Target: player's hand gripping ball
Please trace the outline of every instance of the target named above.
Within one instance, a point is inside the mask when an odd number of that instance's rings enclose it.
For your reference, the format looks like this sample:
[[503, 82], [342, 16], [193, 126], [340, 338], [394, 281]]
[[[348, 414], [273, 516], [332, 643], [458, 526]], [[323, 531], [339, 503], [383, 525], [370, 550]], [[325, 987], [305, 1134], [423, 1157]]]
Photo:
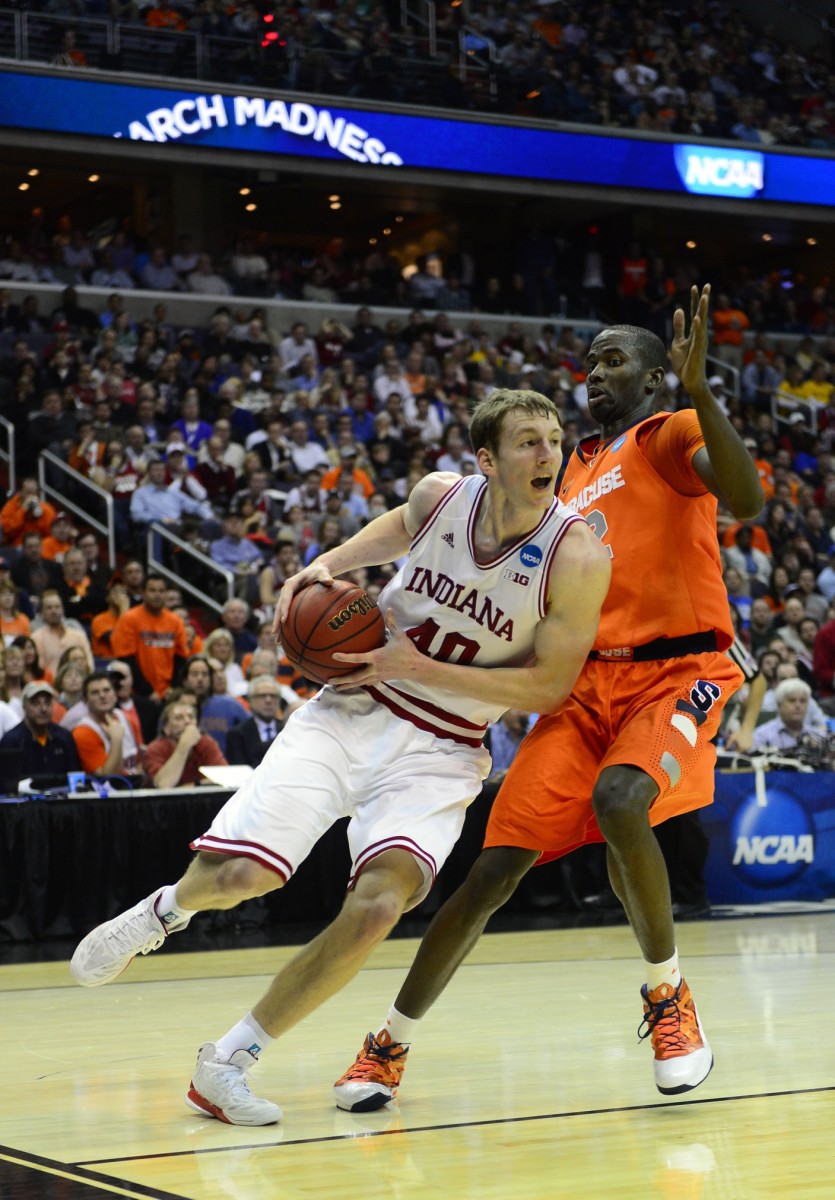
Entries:
[[360, 664], [347, 664], [333, 660], [333, 653], [363, 653], [380, 647], [385, 643], [386, 631], [384, 618], [376, 602], [361, 588], [349, 582], [337, 580], [330, 586], [316, 582], [296, 593], [292, 598], [286, 620], [280, 625], [278, 638], [285, 655], [303, 676], [318, 683], [325, 683], [358, 670]]

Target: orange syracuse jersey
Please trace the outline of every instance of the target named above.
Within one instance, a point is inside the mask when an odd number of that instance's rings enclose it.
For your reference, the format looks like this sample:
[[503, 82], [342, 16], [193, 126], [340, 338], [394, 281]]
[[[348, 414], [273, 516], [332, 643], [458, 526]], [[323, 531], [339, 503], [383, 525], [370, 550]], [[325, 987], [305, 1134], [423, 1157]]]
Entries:
[[585, 518], [612, 557], [612, 577], [594, 646], [600, 652], [638, 646], [654, 640], [715, 631], [718, 649], [724, 650], [734, 641], [729, 606], [723, 581], [716, 526], [717, 501], [705, 487], [692, 465], [693, 456], [705, 443], [693, 409], [653, 415], [602, 443], [595, 436], [580, 443], [570, 457], [558, 496], [570, 508]]

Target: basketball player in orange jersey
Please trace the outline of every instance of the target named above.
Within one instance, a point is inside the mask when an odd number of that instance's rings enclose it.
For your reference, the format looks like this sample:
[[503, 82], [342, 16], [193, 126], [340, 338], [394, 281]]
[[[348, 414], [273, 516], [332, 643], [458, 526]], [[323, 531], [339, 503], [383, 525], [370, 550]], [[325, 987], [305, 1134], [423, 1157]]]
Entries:
[[191, 843], [198, 852], [184, 876], [88, 934], [74, 953], [71, 969], [76, 982], [93, 987], [113, 980], [137, 954], [156, 950], [200, 909], [225, 909], [283, 886], [332, 823], [349, 815], [348, 838], [353, 860], [348, 896], [337, 919], [277, 975], [259, 1003], [219, 1039], [201, 1046], [186, 1101], [193, 1110], [234, 1124], [265, 1125], [281, 1119], [279, 1106], [251, 1094], [246, 1077], [262, 1050], [349, 982], [407, 909], [421, 901], [461, 831], [467, 806], [479, 791], [491, 765], [482, 741], [487, 728], [508, 707], [552, 712], [566, 699], [592, 646], [610, 575], [609, 557], [586, 523], [553, 495], [562, 459], [560, 418], [553, 402], [533, 391], [496, 391], [474, 411], [472, 429], [482, 476], [435, 473], [418, 482], [403, 507], [390, 511], [286, 581], [281, 591], [275, 626], [286, 617], [292, 595], [306, 585], [368, 566], [406, 559], [381, 596], [381, 607], [392, 614], [390, 642], [374, 654], [373, 685], [325, 687], [291, 716], [254, 773], [220, 811], [208, 832]]
[[689, 988], [679, 972], [667, 872], [652, 825], [712, 802], [715, 754], [711, 741], [718, 730], [722, 706], [743, 681], [739, 668], [723, 653], [734, 638], [721, 572], [716, 526], [717, 496], [737, 518], [752, 519], [763, 505], [756, 466], [707, 386], [705, 371], [709, 287], [692, 292], [689, 336], [682, 309], [675, 313], [671, 362], [696, 410], [655, 413], [655, 395], [664, 377], [668, 356], [660, 339], [642, 328], [618, 326], [601, 331], [589, 348], [587, 386], [590, 413], [600, 422], [601, 433], [580, 443], [567, 466], [559, 498], [588, 521], [611, 556], [612, 578], [594, 647], [569, 699], [559, 712], [540, 719], [523, 742], [493, 805], [483, 851], [461, 887], [435, 916], [404, 985], [378, 1034], [369, 1035], [355, 1063], [334, 1086], [339, 1107], [367, 1112], [388, 1102], [396, 1092], [416, 1026], [479, 938], [490, 915], [510, 897], [523, 875], [536, 863], [551, 860], [589, 842], [605, 840], [610, 880], [626, 911], [644, 958], [643, 1019], [638, 1033], [653, 1040], [655, 1084], [664, 1095], [688, 1091], [705, 1080], [713, 1061]]

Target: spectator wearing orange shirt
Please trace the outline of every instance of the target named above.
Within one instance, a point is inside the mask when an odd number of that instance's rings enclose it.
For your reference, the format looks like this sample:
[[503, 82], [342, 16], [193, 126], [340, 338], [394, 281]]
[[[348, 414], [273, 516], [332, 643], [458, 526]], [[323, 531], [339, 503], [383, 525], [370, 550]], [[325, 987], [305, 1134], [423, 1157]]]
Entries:
[[21, 635], [28, 636], [30, 632], [30, 622], [28, 617], [18, 609], [18, 592], [11, 580], [0, 580], [0, 635], [6, 645], [16, 636]]
[[20, 546], [27, 533], [35, 532], [46, 538], [50, 533], [56, 514], [55, 508], [40, 496], [38, 481], [35, 477], [26, 477], [21, 482], [20, 491], [11, 497], [0, 510], [0, 523], [4, 544], [8, 546]]
[[105, 777], [111, 775], [134, 774], [140, 769], [139, 749], [133, 727], [127, 716], [117, 708], [117, 698], [113, 683], [106, 671], [94, 671], [84, 680], [83, 695], [89, 713], [79, 721], [72, 731], [82, 769], [87, 773]]
[[182, 620], [164, 606], [166, 585], [162, 576], [150, 574], [145, 578], [142, 603], [131, 608], [118, 619], [111, 633], [111, 654], [125, 661], [131, 666], [136, 693], [162, 699], [187, 658], [186, 632]]
[[750, 322], [746, 314], [737, 307], [733, 307], [727, 294], [720, 294], [716, 302], [712, 316], [713, 330], [713, 343], [716, 356], [741, 371], [743, 364], [743, 333], [750, 328]]
[[373, 494], [376, 489], [368, 473], [355, 465], [359, 454], [355, 445], [343, 445], [339, 452], [340, 464], [327, 471], [322, 478], [320, 486], [321, 490], [327, 493], [337, 488], [342, 477], [347, 476], [352, 479], [352, 489], [361, 493], [366, 500]]
[[55, 514], [49, 535], [43, 539], [41, 553], [45, 559], [61, 563], [66, 552], [74, 546], [77, 534], [73, 527], [68, 513], [60, 511]]
[[92, 649], [95, 657], [107, 659], [113, 657], [111, 646], [112, 632], [118, 619], [128, 611], [131, 606], [127, 590], [120, 574], [116, 572], [109, 582], [106, 593], [107, 608], [92, 619], [90, 628]]
[[147, 26], [154, 29], [166, 29], [182, 32], [187, 30], [187, 24], [182, 14], [172, 7], [169, 0], [157, 0], [157, 4], [146, 12], [145, 21]]

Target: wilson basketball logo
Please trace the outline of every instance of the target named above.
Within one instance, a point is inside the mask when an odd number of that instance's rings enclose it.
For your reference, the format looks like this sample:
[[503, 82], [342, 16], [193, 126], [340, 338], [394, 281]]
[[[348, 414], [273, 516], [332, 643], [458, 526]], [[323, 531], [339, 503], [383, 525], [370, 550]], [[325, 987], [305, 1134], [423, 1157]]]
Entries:
[[337, 631], [355, 616], [363, 616], [377, 608], [377, 603], [365, 595], [350, 603], [326, 622], [328, 626], [332, 631]]

